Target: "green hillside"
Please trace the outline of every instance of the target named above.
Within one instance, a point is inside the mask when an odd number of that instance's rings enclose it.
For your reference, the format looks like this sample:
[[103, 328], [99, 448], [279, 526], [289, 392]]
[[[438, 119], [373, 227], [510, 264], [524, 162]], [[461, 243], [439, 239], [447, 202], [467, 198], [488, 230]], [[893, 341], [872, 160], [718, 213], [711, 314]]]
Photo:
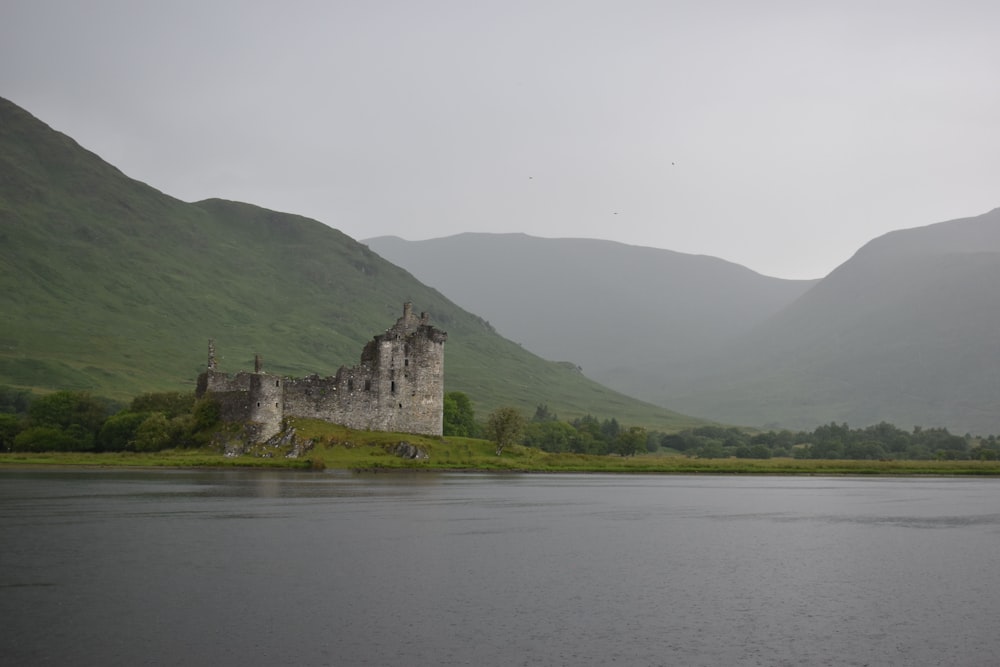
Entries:
[[340, 232], [314, 220], [227, 201], [181, 202], [127, 176], [10, 102], [0, 99], [0, 358], [0, 384], [44, 390], [73, 389], [124, 399], [142, 392], [191, 388], [206, 359], [208, 338], [215, 338], [222, 370], [251, 369], [254, 352], [263, 354], [268, 371], [292, 375], [333, 374], [339, 366], [357, 364], [363, 343], [395, 322], [405, 300], [429, 314], [434, 325], [450, 333], [446, 351], [446, 389], [468, 393], [480, 413], [508, 403], [530, 411], [543, 402], [564, 419], [589, 414], [666, 430], [689, 426], [696, 421], [619, 394], [586, 379], [572, 366], [542, 360], [496, 334], [489, 325]]

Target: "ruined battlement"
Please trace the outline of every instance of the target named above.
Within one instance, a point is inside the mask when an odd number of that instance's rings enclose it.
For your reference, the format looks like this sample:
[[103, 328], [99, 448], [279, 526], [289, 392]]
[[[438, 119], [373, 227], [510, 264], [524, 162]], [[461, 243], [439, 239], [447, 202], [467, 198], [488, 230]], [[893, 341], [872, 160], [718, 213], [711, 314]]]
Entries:
[[254, 372], [223, 373], [217, 369], [214, 341], [209, 341], [208, 369], [198, 378], [197, 395], [213, 397], [219, 404], [223, 421], [253, 424], [257, 439], [263, 441], [281, 431], [284, 417], [313, 418], [344, 425], [354, 429], [436, 435], [442, 435], [444, 380], [444, 344], [448, 334], [430, 325], [426, 312], [417, 317], [413, 314], [411, 304], [405, 303], [402, 318], [382, 334], [377, 335], [364, 346], [358, 366], [339, 368], [335, 375], [326, 377], [289, 378], [264, 373], [262, 357], [256, 355]]

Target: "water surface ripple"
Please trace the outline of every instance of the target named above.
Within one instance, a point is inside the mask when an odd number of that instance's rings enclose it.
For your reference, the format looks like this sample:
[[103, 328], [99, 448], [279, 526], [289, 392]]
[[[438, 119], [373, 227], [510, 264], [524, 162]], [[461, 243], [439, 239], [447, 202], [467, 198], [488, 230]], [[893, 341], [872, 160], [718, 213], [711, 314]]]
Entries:
[[0, 659], [3, 664], [154, 665], [995, 665], [1000, 652], [996, 621], [1000, 613], [1000, 480], [970, 479], [433, 474], [353, 475], [339, 472], [59, 470], [0, 470]]

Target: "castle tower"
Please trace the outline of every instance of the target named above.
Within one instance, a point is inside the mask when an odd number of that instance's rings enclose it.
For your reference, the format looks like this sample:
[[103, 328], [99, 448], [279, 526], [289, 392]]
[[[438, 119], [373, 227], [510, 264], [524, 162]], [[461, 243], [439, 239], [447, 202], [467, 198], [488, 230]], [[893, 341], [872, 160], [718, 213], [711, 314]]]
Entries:
[[427, 324], [429, 318], [423, 312], [419, 320], [414, 316], [411, 303], [405, 303], [402, 317], [384, 334], [375, 337], [376, 352], [373, 367], [373, 383], [375, 410], [370, 428], [377, 430], [417, 433], [429, 435], [442, 435], [442, 424], [444, 383], [444, 356], [443, 347], [447, 334]]
[[284, 393], [283, 388], [284, 378], [260, 372], [256, 372], [249, 377], [249, 388], [247, 396], [248, 404], [248, 420], [257, 424], [259, 429], [258, 436], [259, 440], [265, 440], [280, 432], [284, 413]]

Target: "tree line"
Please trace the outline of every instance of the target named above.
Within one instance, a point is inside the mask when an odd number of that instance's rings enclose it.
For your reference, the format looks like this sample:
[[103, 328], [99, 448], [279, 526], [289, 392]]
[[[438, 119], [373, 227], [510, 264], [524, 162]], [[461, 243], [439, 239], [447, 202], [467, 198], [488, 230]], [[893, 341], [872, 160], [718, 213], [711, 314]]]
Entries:
[[[908, 431], [886, 422], [863, 428], [852, 428], [845, 424], [829, 423], [808, 431], [776, 430], [761, 432], [733, 427], [708, 425], [669, 434], [634, 426], [622, 426], [614, 417], [601, 419], [588, 415], [565, 422], [541, 403], [529, 419], [513, 406], [496, 409], [482, 421], [477, 420], [471, 400], [463, 392], [449, 392], [444, 396], [443, 435], [490, 439], [499, 456], [508, 445], [518, 444], [550, 452], [629, 456], [650, 451], [704, 458], [756, 458], [787, 457], [811, 459], [971, 459], [1000, 460], [1000, 443], [996, 436], [954, 435], [944, 428], [914, 428]], [[192, 392], [145, 393], [124, 404], [82, 392], [61, 391], [39, 397], [26, 391], [0, 386], [0, 451], [42, 452], [46, 451], [151, 452], [169, 448], [199, 448], [207, 446], [219, 421], [219, 406], [210, 399], [197, 400]]]
[[[886, 422], [862, 428], [851, 428], [846, 423], [822, 425], [810, 431], [774, 430], [763, 432], [743, 428], [708, 425], [672, 433], [664, 433], [633, 426], [624, 427], [614, 418], [599, 419], [590, 415], [563, 422], [543, 404], [539, 404], [530, 419], [524, 419], [516, 441], [520, 444], [556, 453], [565, 452], [600, 455], [616, 454], [626, 456], [644, 452], [674, 453], [701, 458], [756, 458], [788, 457], [808, 459], [907, 460], [949, 459], [954, 460], [1000, 460], [1000, 442], [995, 435], [981, 436], [951, 434], [946, 428], [923, 428], [918, 426], [908, 431]], [[445, 415], [445, 435], [464, 435], [494, 439], [488, 424], [477, 429], [469, 426], [476, 424], [471, 404], [466, 396], [462, 395], [453, 398], [462, 408], [463, 433], [451, 430], [447, 408]]]
[[621, 427], [615, 418], [600, 420], [590, 415], [567, 422], [560, 421], [547, 405], [538, 405], [532, 418], [528, 420], [514, 407], [502, 407], [490, 413], [484, 423], [477, 422], [471, 400], [463, 392], [448, 392], [444, 398], [443, 431], [444, 436], [478, 437], [493, 441], [499, 456], [507, 445], [516, 443], [550, 452], [569, 452], [598, 455], [616, 454], [629, 457], [647, 449], [649, 434], [641, 427]]
[[0, 387], [0, 451], [37, 452], [59, 451], [112, 452], [126, 451], [151, 452], [171, 448], [200, 448], [208, 445], [211, 432], [219, 420], [218, 405], [212, 400], [196, 400], [193, 393], [177, 392], [149, 393], [136, 397], [127, 405], [83, 392], [61, 391], [42, 396], [34, 396], [28, 392]]
[[848, 424], [831, 422], [809, 431], [779, 431], [757, 432], [718, 426], [705, 426], [659, 437], [659, 446], [691, 456], [706, 458], [757, 458], [788, 457], [806, 459], [903, 460], [997, 460], [1000, 456], [1000, 444], [995, 436], [955, 435], [945, 428], [924, 428], [917, 426], [908, 431], [886, 422], [862, 428], [851, 428]]

